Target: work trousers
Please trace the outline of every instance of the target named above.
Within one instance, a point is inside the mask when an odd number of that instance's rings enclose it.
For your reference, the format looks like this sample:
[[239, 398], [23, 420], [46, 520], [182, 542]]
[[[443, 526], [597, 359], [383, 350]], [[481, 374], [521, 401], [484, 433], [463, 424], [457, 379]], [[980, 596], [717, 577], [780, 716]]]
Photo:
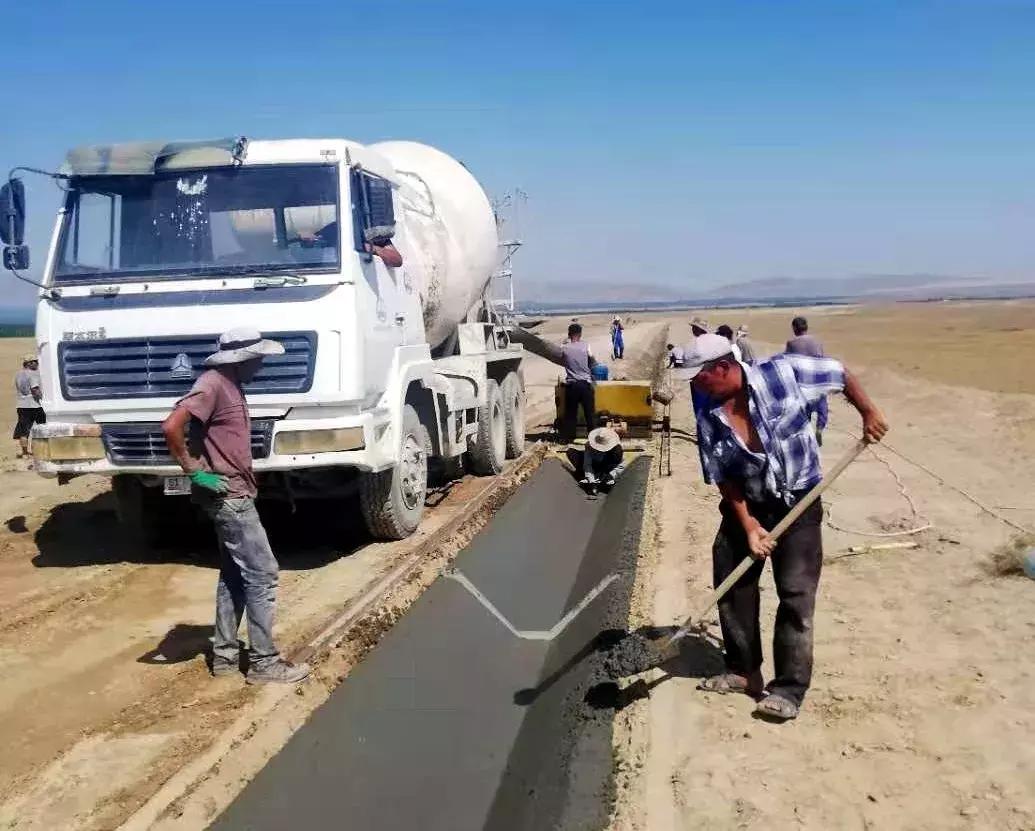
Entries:
[[613, 337], [613, 347], [612, 354], [614, 359], [620, 359], [624, 358], [624, 337], [619, 333]]
[[[824, 512], [818, 499], [781, 537], [770, 557], [779, 601], [776, 616], [773, 647], [775, 675], [766, 688], [800, 706], [811, 681], [813, 665], [813, 616], [822, 563], [821, 523]], [[765, 561], [757, 561], [718, 603], [727, 671], [746, 676], [762, 667], [763, 660], [759, 618], [760, 610], [759, 581]], [[750, 552], [745, 532], [729, 505], [721, 502], [722, 521], [713, 546], [713, 585], [718, 586]], [[770, 531], [789, 510], [780, 500], [763, 503], [749, 503], [749, 512]]]
[[565, 403], [564, 414], [560, 434], [560, 442], [569, 443], [575, 440], [578, 410], [581, 406], [588, 432], [595, 428], [595, 398], [593, 385], [586, 381], [574, 381], [566, 383], [565, 389]]
[[216, 615], [213, 647], [214, 661], [238, 664], [238, 633], [243, 615], [247, 614], [250, 669], [260, 669], [276, 661], [279, 656], [273, 637], [273, 628], [279, 567], [252, 499], [200, 496], [198, 500], [214, 524], [219, 546], [220, 570], [216, 596]]

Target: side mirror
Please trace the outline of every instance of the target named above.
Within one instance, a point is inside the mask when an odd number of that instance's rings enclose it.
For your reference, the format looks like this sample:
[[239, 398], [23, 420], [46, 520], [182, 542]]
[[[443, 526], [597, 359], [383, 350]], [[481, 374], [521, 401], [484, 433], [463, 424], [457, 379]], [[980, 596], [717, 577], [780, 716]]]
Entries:
[[11, 179], [0, 188], [0, 241], [9, 246], [22, 246], [24, 239], [25, 211], [25, 191], [23, 182], [19, 179]]
[[6, 269], [18, 271], [29, 269], [29, 248], [24, 245], [25, 205], [25, 192], [23, 182], [19, 179], [11, 179], [0, 188], [0, 239], [5, 245], [3, 252], [3, 264]]
[[14, 271], [23, 271], [28, 270], [30, 263], [29, 250], [28, 246], [22, 245], [17, 246], [5, 246], [3, 249], [3, 262], [4, 268]]

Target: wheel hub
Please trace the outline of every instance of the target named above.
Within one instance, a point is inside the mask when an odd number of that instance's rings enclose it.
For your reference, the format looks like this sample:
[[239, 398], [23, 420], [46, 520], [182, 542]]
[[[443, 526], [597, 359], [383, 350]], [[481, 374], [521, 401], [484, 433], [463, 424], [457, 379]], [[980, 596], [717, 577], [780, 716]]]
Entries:
[[400, 477], [401, 493], [405, 504], [408, 509], [416, 508], [423, 501], [426, 489], [426, 479], [427, 471], [425, 451], [418, 441], [416, 437], [411, 434], [406, 436], [403, 444], [400, 462]]

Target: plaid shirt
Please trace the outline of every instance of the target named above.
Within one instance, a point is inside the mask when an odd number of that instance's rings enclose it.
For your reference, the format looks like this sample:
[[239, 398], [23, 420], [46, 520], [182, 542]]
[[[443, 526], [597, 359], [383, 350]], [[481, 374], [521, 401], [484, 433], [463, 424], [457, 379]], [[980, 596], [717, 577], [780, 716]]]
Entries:
[[717, 483], [732, 480], [740, 482], [748, 499], [756, 502], [776, 497], [789, 505], [793, 503], [795, 493], [811, 488], [822, 479], [818, 446], [810, 424], [811, 408], [825, 394], [844, 390], [844, 367], [834, 359], [791, 354], [780, 354], [752, 366], [741, 364], [748, 387], [749, 413], [763, 447], [762, 454], [750, 451], [731, 428], [721, 405], [713, 406], [711, 400], [698, 411], [698, 436], [705, 481]]

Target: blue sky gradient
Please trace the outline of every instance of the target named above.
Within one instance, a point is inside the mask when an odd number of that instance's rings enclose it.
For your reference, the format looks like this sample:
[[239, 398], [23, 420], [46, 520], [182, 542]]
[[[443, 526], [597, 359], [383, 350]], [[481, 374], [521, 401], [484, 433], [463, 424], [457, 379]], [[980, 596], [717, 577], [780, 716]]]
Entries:
[[[432, 143], [462, 159], [493, 193], [519, 187], [529, 194], [520, 229], [528, 244], [516, 264], [523, 279], [538, 284], [622, 283], [685, 288], [687, 294], [720, 284], [780, 275], [810, 277], [921, 272], [1035, 281], [1035, 2], [988, 0], [929, 2], [817, 2], [547, 3], [222, 3], [182, 0], [176, 3], [22, 3], [3, 14], [7, 71], [5, 122], [0, 131], [0, 164], [57, 167], [68, 146], [156, 138], [342, 136], [364, 141], [407, 137]], [[42, 264], [58, 197], [52, 184], [30, 180], [30, 240], [36, 265]], [[7, 291], [6, 305], [31, 303], [31, 289]]]

